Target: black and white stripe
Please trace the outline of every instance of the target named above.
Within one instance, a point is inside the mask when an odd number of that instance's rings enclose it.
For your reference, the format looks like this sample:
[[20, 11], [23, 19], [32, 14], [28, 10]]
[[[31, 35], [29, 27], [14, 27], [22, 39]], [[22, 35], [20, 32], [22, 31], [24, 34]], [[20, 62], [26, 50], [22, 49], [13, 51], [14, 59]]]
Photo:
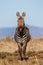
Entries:
[[16, 43], [17, 41], [18, 48], [20, 55], [21, 59], [23, 56], [25, 59], [25, 55], [27, 43], [30, 39], [31, 37], [29, 31], [29, 29], [25, 26], [21, 34], [18, 30], [18, 28], [16, 28], [16, 31], [14, 36]]
[[28, 42], [30, 38], [29, 29], [26, 27], [25, 26], [22, 34], [22, 36], [16, 28], [17, 33], [16, 31], [15, 35], [15, 39], [17, 42], [18, 43], [22, 43], [26, 42], [27, 43]]

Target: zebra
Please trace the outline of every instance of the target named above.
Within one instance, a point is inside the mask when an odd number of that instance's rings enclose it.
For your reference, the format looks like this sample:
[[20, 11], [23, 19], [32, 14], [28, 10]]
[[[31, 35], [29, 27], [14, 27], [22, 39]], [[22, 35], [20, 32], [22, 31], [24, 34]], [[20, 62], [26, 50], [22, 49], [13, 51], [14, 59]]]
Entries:
[[18, 21], [18, 27], [17, 25], [15, 33], [14, 38], [16, 42], [17, 42], [19, 54], [20, 54], [20, 59], [22, 60], [26, 58], [26, 49], [27, 43], [31, 38], [31, 36], [29, 30], [25, 25], [24, 20], [25, 14], [26, 16], [25, 12], [22, 13], [22, 17], [18, 11], [16, 14], [18, 18], [17, 23]]

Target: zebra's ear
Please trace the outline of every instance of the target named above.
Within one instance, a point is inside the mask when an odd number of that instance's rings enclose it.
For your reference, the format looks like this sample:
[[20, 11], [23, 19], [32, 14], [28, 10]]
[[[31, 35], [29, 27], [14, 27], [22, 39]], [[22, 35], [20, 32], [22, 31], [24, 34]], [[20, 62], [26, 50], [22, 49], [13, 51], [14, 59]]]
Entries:
[[20, 13], [18, 12], [16, 12], [16, 16], [19, 17], [20, 15]]
[[26, 16], [26, 12], [23, 12], [22, 15], [24, 18]]

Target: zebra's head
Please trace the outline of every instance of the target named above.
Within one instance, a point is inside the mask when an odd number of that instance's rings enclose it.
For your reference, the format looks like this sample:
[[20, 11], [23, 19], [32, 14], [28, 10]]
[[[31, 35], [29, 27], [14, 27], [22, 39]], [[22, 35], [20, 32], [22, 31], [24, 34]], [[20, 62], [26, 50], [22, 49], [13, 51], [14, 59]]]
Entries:
[[24, 11], [21, 16], [19, 12], [17, 12], [16, 15], [18, 19], [18, 27], [20, 28], [20, 32], [21, 31], [25, 24], [24, 22], [24, 18], [26, 15], [26, 13]]

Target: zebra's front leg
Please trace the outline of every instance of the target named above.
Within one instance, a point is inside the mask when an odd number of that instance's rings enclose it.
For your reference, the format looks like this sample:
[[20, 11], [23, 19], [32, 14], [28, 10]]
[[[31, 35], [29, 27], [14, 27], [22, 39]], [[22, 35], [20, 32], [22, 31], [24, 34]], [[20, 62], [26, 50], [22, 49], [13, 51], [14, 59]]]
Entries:
[[24, 59], [26, 59], [26, 49], [27, 43], [25, 42], [22, 48], [23, 58]]
[[20, 43], [18, 43], [18, 50], [20, 58], [18, 59], [23, 60], [22, 53], [22, 47]]

